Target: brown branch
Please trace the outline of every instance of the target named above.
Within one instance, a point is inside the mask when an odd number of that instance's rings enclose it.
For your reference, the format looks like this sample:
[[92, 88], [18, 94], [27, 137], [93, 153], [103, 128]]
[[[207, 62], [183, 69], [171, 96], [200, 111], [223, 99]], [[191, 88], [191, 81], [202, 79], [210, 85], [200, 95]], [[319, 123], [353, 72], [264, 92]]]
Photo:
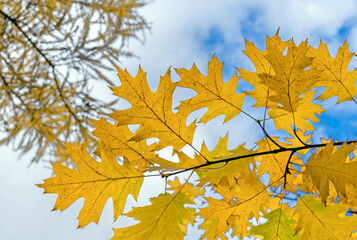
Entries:
[[[284, 148], [267, 151], [255, 153], [239, 156], [223, 159], [216, 161], [203, 164], [189, 168], [170, 173], [164, 175], [167, 176], [171, 176], [179, 174], [185, 172], [198, 169], [212, 165], [217, 164], [224, 163], [228, 163], [228, 162], [246, 158], [259, 156], [264, 155], [281, 153], [282, 152], [286, 152], [290, 151], [291, 152], [295, 152], [306, 149], [310, 149], [315, 148], [324, 147], [328, 144], [326, 143], [323, 143], [319, 144], [313, 144], [305, 146], [286, 148]], [[349, 144], [357, 142], [357, 140], [350, 140], [352, 141], [340, 142], [334, 142], [332, 145], [337, 146], [341, 145], [345, 143]]]
[[289, 169], [289, 165], [292, 157], [293, 155], [296, 151], [297, 150], [292, 150], [287, 163], [285, 169], [283, 177], [284, 179], [284, 185], [283, 185], [285, 189], [286, 184], [286, 180], [287, 174], [291, 175], [291, 173]]

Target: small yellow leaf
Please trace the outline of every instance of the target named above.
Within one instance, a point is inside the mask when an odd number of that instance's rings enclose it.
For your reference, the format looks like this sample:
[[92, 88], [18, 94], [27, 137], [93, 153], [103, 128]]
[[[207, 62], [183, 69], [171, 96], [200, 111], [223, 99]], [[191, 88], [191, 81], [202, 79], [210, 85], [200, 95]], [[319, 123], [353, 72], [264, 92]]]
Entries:
[[178, 108], [180, 111], [184, 111], [188, 114], [196, 110], [206, 107], [209, 109], [200, 120], [205, 123], [214, 118], [220, 115], [225, 115], [225, 122], [231, 119], [240, 113], [245, 95], [243, 94], [237, 94], [236, 90], [237, 86], [238, 78], [236, 74], [232, 77], [228, 83], [223, 83], [223, 74], [222, 76], [223, 63], [218, 61], [217, 56], [213, 56], [208, 66], [208, 72], [207, 76], [202, 75], [194, 64], [190, 70], [184, 69], [175, 69], [181, 79], [177, 82], [177, 86], [189, 88], [194, 90], [198, 93], [192, 99]]
[[338, 96], [338, 103], [353, 100], [357, 93], [357, 87], [355, 83], [357, 76], [357, 70], [348, 71], [348, 67], [354, 54], [349, 51], [347, 41], [339, 49], [336, 57], [334, 58], [331, 57], [328, 49], [326, 44], [321, 42], [317, 50], [309, 45], [309, 50], [307, 55], [313, 57], [312, 68], [317, 69], [321, 71], [321, 77], [318, 82], [314, 83], [316, 87], [326, 87], [326, 89], [317, 99], [325, 100], [334, 96]]

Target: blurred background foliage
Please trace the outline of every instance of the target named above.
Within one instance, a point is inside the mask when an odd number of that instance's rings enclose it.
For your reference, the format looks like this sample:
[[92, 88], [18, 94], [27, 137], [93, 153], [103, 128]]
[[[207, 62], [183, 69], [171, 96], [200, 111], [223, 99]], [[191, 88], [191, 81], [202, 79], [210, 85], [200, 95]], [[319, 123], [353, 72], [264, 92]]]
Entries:
[[64, 142], [70, 142], [76, 144], [84, 143], [89, 148], [94, 148], [96, 140], [90, 133], [90, 118], [98, 119], [102, 113], [110, 112], [115, 102], [105, 101], [95, 97], [90, 93], [95, 81], [105, 81], [107, 85], [114, 85], [107, 77], [110, 71], [114, 71], [115, 65], [120, 65], [120, 59], [135, 56], [132, 52], [126, 50], [128, 40], [134, 38], [144, 42], [145, 33], [149, 28], [148, 23], [137, 11], [147, 3], [139, 0], [78, 0], [1, 0], [0, 5], [0, 122], [1, 139], [0, 144], [13, 144], [13, 148], [23, 154], [30, 151], [33, 155], [32, 162], [45, 161], [58, 161], [70, 163], [66, 154]]

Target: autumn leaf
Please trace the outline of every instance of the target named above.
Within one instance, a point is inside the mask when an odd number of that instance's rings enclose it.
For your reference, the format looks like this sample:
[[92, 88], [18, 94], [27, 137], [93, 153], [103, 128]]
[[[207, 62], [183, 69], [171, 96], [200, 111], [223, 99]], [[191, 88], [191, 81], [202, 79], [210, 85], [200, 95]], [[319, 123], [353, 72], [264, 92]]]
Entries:
[[[220, 139], [215, 148], [211, 151], [207, 148], [205, 144], [203, 143], [199, 154], [195, 154], [192, 158], [187, 155], [183, 152], [176, 152], [179, 162], [175, 162], [158, 157], [156, 157], [153, 161], [160, 166], [155, 166], [149, 167], [150, 172], [151, 171], [159, 169], [166, 171], [180, 170], [185, 169], [193, 169], [197, 166], [201, 166], [210, 162], [221, 160], [223, 158], [229, 158], [229, 157], [251, 153], [252, 152], [244, 148], [244, 146], [240, 146], [232, 150], [228, 150], [227, 148], [228, 134], [226, 136]], [[233, 164], [242, 166], [241, 171], [249, 171], [249, 162], [253, 163], [253, 159], [244, 159], [241, 161]], [[204, 171], [197, 172], [201, 177], [205, 176], [206, 171], [205, 170], [207, 168], [199, 168]], [[220, 165], [225, 169], [228, 169], [224, 167], [226, 164], [222, 162]], [[233, 169], [233, 171], [237, 171], [236, 167], [232, 168], [230, 167], [229, 169]], [[217, 164], [214, 168], [218, 168]], [[223, 174], [226, 170], [222, 170]], [[208, 170], [211, 167], [207, 166]], [[201, 178], [201, 183], [203, 182]]]
[[174, 154], [176, 154], [180, 162], [176, 162], [162, 158], [158, 156], [154, 159], [155, 165], [150, 166], [148, 169], [150, 171], [154, 171], [161, 170], [161, 172], [167, 172], [181, 170], [189, 169], [193, 169], [198, 166], [200, 166], [207, 163], [207, 159], [203, 158], [203, 154], [198, 155], [194, 155], [194, 158], [192, 158], [184, 153], [185, 152], [178, 152]]
[[353, 151], [357, 143], [352, 143], [348, 145], [345, 143], [338, 149], [334, 152], [334, 144], [331, 142], [326, 145], [326, 147], [310, 157], [306, 166], [306, 172], [312, 179], [314, 184], [319, 191], [322, 201], [326, 204], [326, 200], [329, 190], [329, 180], [333, 183], [336, 189], [337, 193], [341, 194], [346, 197], [346, 184], [348, 183], [356, 185], [357, 183], [357, 162], [346, 163], [346, 159], [349, 154]]
[[114, 229], [115, 235], [112, 240], [120, 239], [135, 240], [156, 240], [183, 239], [186, 231], [186, 226], [188, 222], [193, 222], [195, 217], [195, 213], [194, 209], [184, 207], [185, 204], [194, 204], [194, 202], [184, 194], [179, 192], [173, 195], [167, 194], [162, 194], [155, 198], [151, 198], [152, 205], [135, 208], [130, 212], [124, 215], [129, 217], [133, 217], [141, 223], [125, 228]]
[[102, 141], [108, 147], [110, 147], [112, 153], [117, 156], [125, 157], [132, 165], [137, 166], [140, 170], [144, 172], [149, 166], [153, 164], [152, 158], [156, 157], [153, 151], [153, 146], [151, 147], [148, 146], [145, 141], [141, 141], [137, 142], [129, 140], [134, 137], [135, 133], [131, 132], [127, 126], [115, 126], [110, 123], [102, 118], [99, 121], [95, 120], [91, 121], [93, 125], [96, 129], [91, 133]]
[[282, 240], [289, 239], [296, 240], [301, 239], [301, 235], [295, 233], [293, 226], [296, 222], [294, 218], [286, 213], [283, 208], [279, 208], [265, 214], [262, 216], [268, 220], [266, 223], [257, 225], [252, 227], [248, 232], [256, 236], [262, 236], [264, 240]]
[[109, 198], [113, 198], [114, 216], [116, 218], [122, 214], [127, 197], [130, 193], [134, 198], [137, 198], [143, 181], [143, 177], [142, 173], [130, 165], [128, 161], [124, 159], [123, 165], [120, 166], [110, 151], [104, 146], [101, 147], [101, 162], [98, 162], [89, 155], [83, 146], [76, 146], [68, 144], [67, 149], [68, 154], [76, 165], [78, 170], [69, 168], [58, 163], [53, 164], [53, 169], [56, 176], [45, 180], [43, 184], [38, 184], [39, 187], [44, 188], [44, 193], [54, 193], [58, 194], [54, 209], [63, 211], [80, 198], [84, 198], [84, 204], [78, 216], [79, 223], [78, 227], [82, 228], [91, 222], [98, 222], [102, 211]]
[[[224, 232], [226, 232], [229, 228], [234, 227], [233, 234], [238, 234], [239, 238], [247, 235], [248, 219], [254, 217], [259, 218], [259, 211], [266, 212], [269, 205], [271, 207], [277, 206], [275, 201], [270, 202], [269, 194], [265, 185], [261, 183], [257, 177], [253, 174], [250, 174], [249, 177], [237, 181], [236, 186], [236, 194], [232, 196], [226, 196], [223, 194], [224, 199], [220, 200], [212, 198], [207, 199], [209, 206], [200, 210], [200, 215], [205, 218], [205, 222], [200, 227], [206, 230], [205, 235], [208, 239], [215, 239], [218, 237], [222, 237]], [[232, 201], [233, 197], [237, 200]], [[215, 228], [215, 232], [211, 230]]]
[[[254, 161], [253, 158], [245, 158], [240, 161], [234, 161], [226, 163], [223, 162], [215, 165], [215, 167], [208, 168], [208, 167], [202, 170], [198, 170], [198, 175], [201, 177], [200, 182], [201, 186], [209, 182], [212, 186], [219, 187], [223, 186], [221, 180], [224, 179], [227, 181], [227, 185], [223, 187], [231, 186], [235, 184], [238, 178], [247, 175], [251, 174], [250, 165]], [[250, 152], [242, 147], [241, 147], [241, 152]]]
[[188, 197], [192, 199], [200, 195], [203, 195], [205, 191], [199, 187], [197, 186], [193, 186], [193, 184], [187, 183], [185, 183], [182, 187], [182, 185], [176, 177], [174, 181], [170, 181], [167, 183], [171, 186], [167, 189], [170, 190], [172, 190], [177, 193], [181, 192], [182, 193], [183, 193]]
[[312, 68], [317, 69], [321, 71], [321, 76], [320, 80], [315, 83], [315, 87], [325, 87], [326, 89], [317, 99], [325, 100], [334, 96], [338, 96], [338, 103], [351, 100], [355, 101], [354, 98], [357, 93], [357, 87], [355, 83], [357, 76], [357, 70], [347, 71], [351, 60], [354, 55], [354, 53], [349, 52], [346, 40], [343, 45], [339, 49], [335, 58], [331, 57], [328, 49], [326, 44], [321, 41], [319, 47], [316, 49], [310, 46], [307, 55], [313, 57]]
[[[247, 48], [245, 52], [256, 68], [256, 72], [250, 72], [243, 69], [239, 69], [242, 78], [255, 86], [255, 90], [247, 93], [249, 96], [254, 97], [257, 102], [254, 107], [264, 107], [268, 109], [269, 116], [273, 119], [277, 129], [283, 129], [294, 136], [296, 132], [296, 128], [307, 130], [314, 130], [313, 126], [306, 120], [316, 122], [320, 121], [316, 118], [315, 114], [321, 114], [323, 110], [320, 105], [312, 103], [314, 92], [309, 92], [319, 80], [321, 70], [311, 68], [313, 58], [307, 56], [309, 47], [306, 41], [297, 46], [292, 40], [288, 43], [284, 42], [277, 35], [267, 39], [267, 49], [263, 52], [259, 50], [251, 43], [247, 43]], [[287, 47], [287, 54], [283, 53]]]
[[319, 71], [315, 71], [314, 69], [306, 69], [312, 64], [312, 58], [306, 56], [308, 49], [307, 41], [302, 42], [298, 47], [293, 41], [289, 41], [287, 53], [285, 56], [275, 45], [267, 46], [267, 54], [265, 57], [271, 65], [274, 70], [274, 74], [263, 73], [258, 75], [261, 80], [261, 83], [274, 91], [273, 95], [269, 96], [269, 100], [276, 102], [281, 104], [281, 108], [290, 112], [294, 112], [298, 106], [300, 101], [300, 95], [308, 92], [319, 78]]
[[[269, 95], [273, 94], [273, 90], [263, 84], [260, 78], [260, 74], [274, 74], [275, 72], [268, 60], [264, 57], [268, 54], [267, 49], [263, 52], [258, 49], [252, 42], [245, 40], [246, 48], [243, 52], [246, 54], [249, 59], [253, 62], [257, 72], [251, 72], [241, 68], [238, 68], [239, 73], [241, 74], [239, 77], [247, 81], [255, 87], [255, 91], [246, 92], [246, 94], [256, 100], [255, 107], [261, 107], [274, 108], [278, 107], [277, 103], [269, 102]], [[267, 36], [266, 45], [269, 46], [276, 46], [276, 49], [280, 52], [284, 52], [284, 51], [288, 45], [288, 41], [282, 41], [277, 32], [272, 38]]]
[[306, 195], [299, 198], [294, 214], [296, 214], [299, 216], [297, 225], [295, 229], [297, 233], [302, 233], [302, 239], [310, 240], [317, 239], [325, 240], [329, 239], [338, 239], [342, 240], [351, 239], [350, 234], [356, 229], [357, 223], [357, 216], [344, 216], [348, 209], [348, 205], [341, 204], [341, 203], [330, 206], [326, 206], [319, 200], [310, 195]]
[[116, 120], [116, 126], [132, 124], [140, 124], [141, 126], [136, 133], [130, 140], [135, 141], [140, 141], [149, 138], [159, 138], [160, 140], [156, 147], [157, 151], [168, 146], [173, 146], [174, 149], [179, 150], [186, 145], [191, 145], [196, 126], [193, 122], [190, 126], [186, 126], [186, 119], [179, 110], [176, 114], [172, 110], [172, 96], [176, 86], [171, 82], [170, 75], [170, 70], [162, 77], [157, 91], [154, 94], [150, 89], [146, 79], [146, 75], [140, 67], [136, 77], [132, 77], [126, 70], [122, 70], [118, 68], [118, 75], [122, 84], [120, 87], [112, 88], [114, 94], [129, 101], [132, 107], [126, 110], [116, 111], [108, 116]]
[[228, 121], [237, 115], [242, 111], [243, 102], [244, 98], [244, 94], [237, 94], [236, 91], [238, 80], [238, 78], [236, 74], [230, 79], [228, 83], [223, 83], [223, 74], [222, 76], [223, 63], [218, 61], [217, 57], [213, 56], [208, 65], [208, 72], [207, 76], [202, 75], [194, 64], [190, 70], [184, 69], [176, 69], [176, 71], [180, 77], [180, 81], [177, 82], [177, 86], [189, 88], [194, 90], [198, 93], [186, 104], [183, 104], [179, 109], [188, 113], [205, 107], [209, 109], [200, 120], [205, 123], [214, 118], [220, 115], [225, 115], [225, 122]]
[[305, 93], [300, 99], [300, 103], [293, 112], [288, 111], [283, 109], [284, 108], [279, 108], [268, 110], [269, 116], [273, 119], [275, 126], [278, 130], [283, 129], [289, 133], [293, 136], [297, 133], [293, 126], [294, 126], [300, 129], [304, 129], [304, 131], [310, 131], [314, 130], [314, 126], [310, 122], [320, 122], [316, 115], [316, 114], [321, 115], [321, 111], [322, 112], [326, 111], [320, 106], [322, 105], [312, 103], [314, 97], [315, 91]]
[[346, 204], [350, 206], [352, 210], [356, 210], [357, 208], [357, 189], [356, 185], [351, 184], [347, 183], [345, 187], [346, 189], [345, 196], [337, 192], [333, 184], [330, 181], [329, 190], [329, 194], [327, 202], [329, 204], [336, 201], [337, 198], [339, 202]]
[[[299, 163], [300, 161], [299, 157], [295, 155], [290, 158], [291, 153], [289, 152], [281, 152], [276, 154], [268, 154], [255, 158], [259, 162], [258, 171], [258, 175], [261, 176], [266, 173], [269, 173], [269, 180], [270, 186], [274, 187], [274, 186], [278, 187], [279, 185], [284, 184], [284, 179], [283, 177], [286, 170], [286, 166], [289, 160], [293, 163]], [[278, 148], [271, 140], [267, 139], [263, 139], [256, 143], [259, 147], [257, 152], [267, 152], [276, 150]], [[292, 183], [287, 185], [287, 187], [293, 185], [293, 177], [291, 174], [287, 175], [288, 183]], [[284, 147], [289, 147], [289, 144], [279, 142], [280, 145]], [[278, 142], [278, 138], [272, 137], [274, 141]], [[291, 189], [286, 189], [289, 190]]]

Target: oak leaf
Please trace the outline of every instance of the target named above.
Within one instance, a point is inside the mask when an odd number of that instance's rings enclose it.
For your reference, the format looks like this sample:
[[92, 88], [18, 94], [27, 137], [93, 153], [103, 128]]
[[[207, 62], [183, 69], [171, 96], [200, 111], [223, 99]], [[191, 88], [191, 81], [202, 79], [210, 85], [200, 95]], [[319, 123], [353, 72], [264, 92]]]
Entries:
[[120, 239], [133, 240], [159, 240], [182, 239], [185, 235], [187, 222], [193, 222], [195, 218], [195, 213], [194, 209], [184, 207], [185, 204], [194, 204], [194, 202], [183, 193], [179, 192], [173, 195], [167, 194], [162, 194], [155, 198], [151, 198], [152, 205], [135, 208], [130, 212], [126, 214], [126, 216], [133, 217], [141, 222], [135, 225], [125, 228], [114, 229], [115, 235], [112, 240]]
[[302, 232], [302, 239], [310, 240], [317, 239], [325, 240], [330, 239], [336, 239], [341, 240], [352, 239], [350, 236], [353, 231], [356, 230], [357, 222], [357, 216], [344, 216], [349, 207], [341, 203], [330, 206], [325, 206], [320, 200], [315, 198], [311, 195], [306, 195], [299, 198], [294, 214], [298, 214], [298, 221], [295, 230], [298, 233]]
[[334, 151], [334, 146], [332, 142], [331, 143], [327, 143], [326, 147], [321, 150], [316, 154], [313, 154], [309, 159], [306, 166], [306, 173], [311, 177], [314, 184], [319, 191], [322, 201], [326, 204], [326, 200], [329, 190], [329, 180], [333, 183], [336, 189], [337, 193], [341, 194], [346, 197], [346, 183], [357, 185], [357, 162], [346, 163], [346, 159], [349, 154], [353, 151], [357, 144], [357, 143], [352, 143], [348, 145], [345, 143], [338, 149]]
[[[275, 72], [268, 60], [264, 57], [268, 54], [268, 48], [264, 52], [260, 50], [251, 42], [245, 39], [246, 48], [243, 52], [246, 54], [249, 59], [253, 62], [256, 72], [252, 72], [241, 68], [238, 68], [239, 73], [242, 75], [239, 77], [247, 81], [255, 87], [255, 91], [246, 92], [246, 94], [256, 100], [255, 107], [261, 107], [274, 108], [278, 107], [277, 103], [269, 102], [269, 97], [275, 92], [267, 86], [265, 86], [260, 78], [260, 74], [274, 74]], [[276, 46], [276, 49], [280, 52], [284, 52], [284, 51], [288, 45], [289, 41], [282, 41], [277, 32], [272, 38], [267, 36], [266, 46]]]
[[[279, 185], [284, 184], [284, 179], [283, 177], [286, 170], [286, 166], [288, 162], [291, 153], [286, 151], [287, 152], [282, 152], [275, 154], [268, 154], [261, 156], [257, 157], [256, 159], [259, 163], [257, 172], [259, 176], [264, 176], [262, 175], [269, 172], [269, 180], [270, 186], [274, 186], [278, 187]], [[259, 147], [257, 152], [266, 152], [273, 151], [279, 149], [277, 146], [268, 139], [263, 139], [256, 143]], [[300, 162], [299, 156], [293, 155], [289, 162], [298, 163]], [[289, 183], [293, 184], [294, 178], [290, 173], [287, 177]], [[289, 144], [279, 142], [279, 144], [283, 147], [288, 147]], [[277, 137], [271, 137], [274, 141], [278, 142], [278, 139]], [[291, 186], [288, 183], [287, 187]]]
[[248, 232], [256, 236], [263, 236], [263, 240], [283, 240], [288, 239], [297, 240], [301, 239], [301, 235], [295, 233], [293, 226], [296, 222], [296, 221], [292, 216], [288, 215], [286, 211], [281, 207], [265, 214], [262, 216], [268, 220], [266, 223], [254, 226]]
[[208, 72], [207, 76], [202, 75], [194, 64], [190, 70], [184, 69], [176, 69], [176, 71], [180, 77], [180, 81], [177, 82], [177, 86], [189, 88], [194, 90], [198, 93], [190, 101], [178, 108], [180, 110], [189, 113], [202, 108], [208, 108], [208, 110], [200, 120], [205, 123], [214, 118], [220, 115], [225, 115], [225, 122], [228, 121], [237, 115], [242, 111], [243, 102], [245, 95], [243, 94], [237, 94], [236, 90], [238, 81], [238, 77], [236, 73], [227, 83], [223, 83], [223, 74], [222, 76], [223, 63], [218, 61], [217, 57], [213, 56], [208, 65]]
[[[95, 120], [91, 120], [92, 124], [96, 129], [91, 133], [98, 138], [108, 147], [110, 147], [112, 153], [117, 156], [125, 157], [133, 166], [137, 166], [140, 170], [144, 172], [149, 166], [153, 164], [152, 158], [155, 158], [155, 154], [153, 152], [153, 146], [151, 147], [148, 146], [145, 141], [141, 141], [137, 142], [129, 140], [134, 137], [135, 133], [131, 132], [127, 126], [116, 126], [101, 118], [99, 121]], [[96, 150], [100, 152], [100, 149]]]
[[[311, 68], [312, 64], [313, 58], [307, 56], [309, 48], [307, 41], [302, 42], [298, 47], [292, 40], [288, 43], [283, 41], [276, 35], [272, 38], [267, 38], [267, 46], [264, 52], [259, 50], [251, 43], [247, 43], [247, 48], [245, 52], [256, 68], [256, 72], [250, 72], [243, 69], [239, 69], [242, 78], [253, 85], [256, 90], [246, 93], [257, 101], [254, 107], [264, 107], [268, 109], [269, 116], [273, 119], [277, 129], [283, 129], [294, 136], [297, 128], [309, 130], [314, 130], [313, 126], [305, 120], [317, 122], [315, 114], [320, 114], [323, 110], [320, 105], [311, 103], [314, 94], [310, 91], [320, 79], [320, 69]], [[283, 54], [286, 48], [288, 53]], [[295, 127], [291, 128], [292, 124]]]
[[[268, 207], [275, 208], [277, 202], [271, 199], [265, 185], [261, 183], [256, 175], [251, 173], [248, 177], [237, 181], [236, 195], [229, 198], [225, 195], [223, 200], [220, 200], [212, 198], [207, 199], [209, 206], [200, 210], [200, 215], [205, 218], [205, 222], [201, 226], [201, 228], [206, 229], [205, 236], [210, 239], [215, 239], [223, 235], [229, 228], [234, 227], [233, 234], [236, 234], [240, 237], [247, 235], [248, 219], [254, 217], [259, 218], [259, 212], [266, 212]], [[211, 230], [215, 228], [215, 232]]]
[[128, 195], [130, 194], [136, 199], [139, 193], [143, 181], [143, 177], [142, 173], [132, 166], [128, 161], [124, 159], [123, 165], [119, 165], [112, 153], [105, 146], [101, 147], [101, 162], [97, 162], [94, 158], [89, 155], [84, 146], [78, 146], [67, 144], [67, 153], [76, 165], [77, 169], [72, 169], [59, 163], [52, 164], [54, 172], [56, 176], [45, 180], [43, 184], [38, 184], [39, 187], [44, 188], [44, 193], [54, 193], [58, 194], [54, 209], [63, 211], [80, 198], [84, 198], [84, 204], [78, 216], [79, 223], [78, 227], [82, 228], [91, 222], [98, 222], [102, 211], [109, 198], [113, 199], [114, 217], [116, 218], [123, 213], [125, 203]]
[[357, 93], [357, 87], [355, 83], [357, 76], [357, 70], [347, 71], [351, 60], [354, 55], [354, 53], [349, 52], [348, 45], [346, 41], [344, 43], [339, 49], [335, 58], [331, 57], [328, 49], [326, 44], [321, 41], [319, 47], [316, 49], [310, 46], [307, 55], [313, 57], [312, 68], [321, 70], [321, 76], [319, 80], [315, 84], [316, 87], [326, 87], [326, 89], [317, 99], [325, 100], [334, 96], [338, 96], [338, 103], [351, 100], [355, 101], [354, 98]]
[[131, 108], [124, 110], [116, 111], [108, 116], [116, 120], [116, 125], [140, 124], [141, 125], [134, 136], [129, 140], [140, 141], [149, 138], [159, 138], [160, 140], [156, 147], [156, 151], [168, 146], [173, 146], [174, 149], [179, 150], [188, 144], [192, 146], [193, 133], [194, 133], [196, 126], [194, 123], [186, 127], [186, 119], [181, 111], [174, 113], [172, 110], [172, 96], [176, 86], [171, 80], [170, 75], [170, 70], [162, 77], [157, 91], [153, 93], [150, 88], [146, 79], [146, 75], [140, 67], [137, 74], [134, 78], [125, 70], [118, 69], [118, 75], [121, 81], [122, 85], [119, 87], [112, 88], [114, 94], [130, 102]]

